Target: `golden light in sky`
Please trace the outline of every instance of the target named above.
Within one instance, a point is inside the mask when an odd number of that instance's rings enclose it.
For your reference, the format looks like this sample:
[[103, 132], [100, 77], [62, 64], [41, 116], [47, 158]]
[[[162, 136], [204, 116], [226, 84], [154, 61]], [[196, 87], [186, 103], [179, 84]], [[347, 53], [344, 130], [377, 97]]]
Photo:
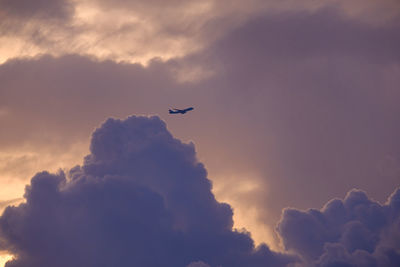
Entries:
[[12, 259], [12, 255], [6, 254], [0, 254], [0, 266], [5, 266], [5, 263], [8, 261]]

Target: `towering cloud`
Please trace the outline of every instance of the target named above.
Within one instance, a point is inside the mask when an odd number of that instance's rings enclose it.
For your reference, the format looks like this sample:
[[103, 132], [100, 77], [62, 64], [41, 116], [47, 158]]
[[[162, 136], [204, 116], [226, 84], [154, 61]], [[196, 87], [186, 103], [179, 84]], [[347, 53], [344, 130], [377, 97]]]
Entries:
[[334, 199], [328, 202], [321, 210], [311, 209], [307, 211], [302, 211], [295, 209], [286, 209], [278, 226], [278, 231], [282, 238], [285, 248], [299, 253], [308, 265], [323, 266], [400, 266], [400, 187], [389, 198], [386, 204], [382, 205], [368, 198], [364, 192], [359, 190], [353, 190], [348, 193], [344, 200]]
[[83, 266], [232, 266], [284, 266], [293, 261], [294, 257], [272, 252], [265, 245], [255, 248], [251, 237], [247, 234], [232, 230], [232, 209], [228, 204], [216, 202], [211, 190], [211, 185], [204, 166], [197, 161], [193, 144], [185, 144], [175, 138], [168, 132], [164, 123], [157, 117], [137, 117], [133, 116], [123, 120], [109, 119], [93, 133], [90, 149], [91, 153], [85, 158], [82, 166], [76, 166], [65, 175], [62, 171], [54, 175], [44, 171], [35, 175], [25, 193], [26, 202], [16, 207], [8, 207], [0, 218], [0, 246], [12, 252], [16, 257], [12, 262], [7, 263], [6, 267], [23, 266]]

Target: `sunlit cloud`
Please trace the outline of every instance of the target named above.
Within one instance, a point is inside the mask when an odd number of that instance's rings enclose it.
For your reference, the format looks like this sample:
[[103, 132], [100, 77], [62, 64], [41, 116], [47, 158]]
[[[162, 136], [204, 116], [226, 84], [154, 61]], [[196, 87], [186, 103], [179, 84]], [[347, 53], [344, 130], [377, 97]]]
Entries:
[[12, 260], [13, 256], [4, 252], [3, 255], [0, 250], [0, 266], [5, 266], [5, 263], [8, 261]]
[[[301, 10], [313, 12], [325, 7], [334, 5], [346, 15], [368, 22], [381, 24], [400, 15], [397, 1], [387, 0], [382, 2], [370, 1], [350, 1], [334, 0], [321, 2], [311, 1], [245, 1], [197, 1], [176, 1], [165, 4], [158, 1], [133, 1], [129, 3], [122, 1], [113, 2], [97, 0], [73, 1], [61, 0], [48, 6], [44, 4], [42, 9], [32, 9], [32, 6], [22, 7], [26, 9], [23, 13], [14, 7], [5, 6], [4, 21], [0, 26], [0, 30], [3, 34], [0, 40], [0, 64], [11, 58], [22, 57], [32, 57], [41, 54], [49, 54], [56, 56], [71, 54], [89, 55], [101, 59], [109, 59], [119, 62], [139, 62], [146, 65], [152, 58], [159, 58], [163, 60], [184, 56], [204, 48], [208, 44], [249, 19], [262, 13], [275, 13], [296, 11]], [[20, 16], [27, 13], [32, 14], [21, 21]], [[51, 13], [64, 15], [57, 17]]]
[[115, 61], [138, 62], [145, 64], [153, 58], [160, 58], [164, 60], [185, 55], [201, 48], [203, 44], [200, 39], [203, 25], [217, 14], [210, 11], [210, 4], [197, 2], [191, 3], [182, 7], [178, 6], [171, 12], [158, 14], [157, 9], [151, 9], [135, 10], [122, 8], [118, 9], [100, 5], [96, 2], [84, 1], [75, 3], [75, 11], [72, 16], [63, 23], [55, 23], [34, 17], [25, 23], [19, 23], [16, 29], [6, 31], [2, 38], [0, 48], [1, 55], [0, 64], [8, 59], [18, 57], [32, 57], [43, 53], [58, 56], [65, 54], [73, 54], [90, 55], [100, 59], [110, 59]]
[[264, 196], [268, 193], [265, 185], [261, 185], [261, 179], [258, 174], [250, 173], [237, 173], [230, 175], [226, 175], [220, 174], [215, 177], [212, 176], [214, 183], [213, 191], [219, 201], [230, 203], [234, 210], [233, 221], [234, 219], [234, 227], [239, 230], [244, 229], [250, 233], [256, 244], [266, 243], [273, 248], [277, 250], [281, 249], [277, 241], [273, 226], [266, 225], [262, 220], [260, 212], [257, 204], [261, 198], [260, 196]]
[[[88, 152], [87, 143], [85, 145], [78, 143], [70, 146], [68, 150], [64, 153], [60, 153], [57, 148], [49, 146], [44, 148], [32, 147], [27, 151], [27, 147], [23, 148], [19, 148], [19, 151], [6, 151], [0, 153], [0, 179], [1, 183], [0, 190], [0, 201], [5, 201], [14, 200], [22, 197], [26, 185], [30, 178], [41, 169], [45, 169], [54, 172], [60, 169], [69, 169], [76, 165], [81, 163], [79, 159]], [[0, 207], [0, 213], [1, 213], [4, 207]]]

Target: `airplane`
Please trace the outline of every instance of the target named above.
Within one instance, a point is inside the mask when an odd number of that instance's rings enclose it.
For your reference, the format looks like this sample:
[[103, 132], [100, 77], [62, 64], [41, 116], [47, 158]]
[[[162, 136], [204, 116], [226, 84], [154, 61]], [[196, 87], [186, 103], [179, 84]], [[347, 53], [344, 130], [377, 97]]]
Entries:
[[193, 107], [188, 107], [190, 108], [182, 109], [169, 109], [169, 114], [185, 114], [185, 113], [194, 109]]

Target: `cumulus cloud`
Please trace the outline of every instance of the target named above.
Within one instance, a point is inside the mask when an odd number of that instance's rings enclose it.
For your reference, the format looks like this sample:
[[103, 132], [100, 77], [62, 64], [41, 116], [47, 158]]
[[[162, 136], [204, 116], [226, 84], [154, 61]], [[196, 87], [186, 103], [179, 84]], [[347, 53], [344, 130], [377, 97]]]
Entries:
[[74, 167], [66, 175], [62, 172], [55, 174], [44, 172], [36, 174], [26, 188], [25, 195], [26, 202], [16, 207], [8, 207], [0, 218], [0, 237], [3, 249], [10, 251], [17, 258], [7, 263], [6, 267], [21, 266], [145, 266], [198, 266], [200, 261], [206, 262], [211, 266], [284, 266], [296, 258], [273, 252], [265, 245], [255, 248], [251, 237], [247, 234], [232, 230], [232, 208], [227, 204], [217, 202], [211, 191], [211, 183], [207, 178], [207, 174], [203, 165], [197, 161], [193, 143], [185, 144], [175, 138], [167, 131], [166, 126], [158, 117], [138, 117], [132, 116], [125, 120], [109, 119], [93, 133], [90, 148], [91, 153], [85, 157], [83, 165]]
[[321, 210], [313, 209], [303, 211], [292, 208], [285, 209], [277, 229], [287, 250], [297, 252], [309, 264], [319, 266], [399, 266], [400, 262], [400, 187], [389, 198], [386, 204], [382, 205], [372, 200], [362, 190], [351, 190], [343, 200], [335, 199], [328, 202]]
[[188, 265], [187, 267], [210, 267], [209, 265], [201, 261], [196, 261], [198, 262], [193, 262]]
[[16, 199], [4, 200], [0, 201], [0, 213], [2, 213], [3, 209], [8, 206], [10, 205], [17, 204], [17, 203], [22, 201], [24, 199], [20, 198], [14, 198]]

